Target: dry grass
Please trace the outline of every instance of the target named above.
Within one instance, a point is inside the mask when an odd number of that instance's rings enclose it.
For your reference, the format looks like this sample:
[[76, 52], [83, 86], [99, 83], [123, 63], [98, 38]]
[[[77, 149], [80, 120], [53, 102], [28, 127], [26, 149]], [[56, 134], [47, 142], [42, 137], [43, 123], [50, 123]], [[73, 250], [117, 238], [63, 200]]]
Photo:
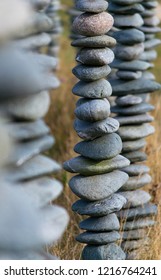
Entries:
[[[49, 113], [47, 117], [47, 121], [52, 131], [56, 138], [56, 144], [51, 152], [51, 156], [58, 161], [62, 163], [64, 161], [74, 156], [73, 147], [79, 140], [79, 139], [73, 129], [74, 111], [76, 98], [72, 95], [71, 90], [76, 81], [75, 77], [71, 74], [71, 70], [75, 63], [74, 58], [75, 54], [73, 49], [70, 45], [69, 34], [69, 20], [68, 15], [64, 12], [62, 12], [62, 17], [65, 30], [61, 40], [61, 45], [60, 58], [61, 56], [60, 66], [58, 70], [58, 75], [62, 83], [60, 88], [53, 92], [51, 106]], [[145, 188], [152, 194], [152, 201], [158, 205], [157, 225], [151, 229], [148, 230], [148, 234], [151, 238], [151, 245], [145, 251], [144, 247], [140, 249], [141, 259], [161, 259], [161, 97], [160, 93], [156, 93], [152, 94], [151, 103], [155, 105], [156, 109], [153, 113], [155, 120], [154, 125], [156, 129], [156, 133], [147, 139], [147, 146], [146, 150], [148, 154], [148, 165], [151, 169], [151, 174], [153, 178], [152, 184]], [[53, 248], [50, 248], [50, 251], [57, 255], [62, 259], [80, 259], [80, 253], [82, 249], [82, 245], [75, 241], [75, 237], [79, 231], [78, 224], [80, 220], [79, 216], [74, 214], [71, 210], [71, 205], [77, 199], [70, 190], [67, 183], [70, 179], [70, 175], [63, 171], [58, 177], [64, 183], [64, 191], [61, 197], [59, 198], [58, 203], [66, 208], [70, 216], [70, 223], [60, 243]], [[161, 82], [160, 68], [161, 62], [161, 49], [158, 48], [159, 56], [156, 62], [155, 73], [157, 81]], [[68, 1], [62, 1], [65, 5], [70, 6], [72, 1]]]

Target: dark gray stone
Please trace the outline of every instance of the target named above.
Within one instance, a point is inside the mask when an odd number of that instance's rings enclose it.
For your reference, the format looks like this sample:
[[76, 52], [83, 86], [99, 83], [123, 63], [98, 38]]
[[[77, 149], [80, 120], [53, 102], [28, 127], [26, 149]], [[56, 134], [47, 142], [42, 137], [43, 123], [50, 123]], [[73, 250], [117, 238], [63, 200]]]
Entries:
[[144, 229], [138, 229], [136, 230], [132, 230], [128, 231], [120, 232], [121, 238], [123, 240], [136, 240], [144, 238], [146, 235], [146, 230]]
[[142, 77], [142, 72], [140, 71], [133, 72], [131, 71], [126, 71], [120, 70], [116, 72], [117, 77], [121, 78], [119, 79], [127, 80], [131, 80], [138, 79]]
[[116, 45], [116, 41], [115, 39], [111, 37], [106, 35], [101, 35], [103, 36], [86, 37], [75, 40], [71, 43], [72, 46], [77, 47], [82, 47], [93, 48], [97, 48], [114, 47]]
[[136, 105], [142, 103], [142, 98], [138, 96], [130, 95], [125, 95], [127, 96], [123, 96], [116, 99], [115, 101], [118, 106], [127, 107], [125, 106]]
[[125, 6], [123, 5], [127, 6], [125, 5], [131, 5], [136, 3], [140, 3], [143, 1], [141, 0], [121, 0], [123, 1], [119, 0], [113, 0], [113, 2], [118, 4], [121, 5]]
[[107, 10], [108, 6], [108, 2], [104, 0], [99, 0], [99, 2], [95, 0], [88, 0], [90, 1], [82, 0], [77, 0], [75, 4], [75, 7], [79, 10], [80, 10], [84, 12], [99, 13]]
[[152, 122], [154, 119], [153, 117], [148, 114], [139, 114], [141, 115], [129, 116], [128, 117], [128, 118], [123, 116], [119, 116], [115, 117], [116, 121], [117, 119], [118, 121], [122, 127], [123, 124], [124, 125], [134, 125], [146, 123]]
[[161, 32], [161, 28], [159, 27], [155, 27], [145, 26], [141, 26], [137, 28], [140, 28], [138, 29], [145, 33], [149, 33], [147, 34], [151, 33], [149, 34], [154, 33], [160, 33]]
[[111, 72], [111, 69], [108, 65], [96, 67], [91, 66], [77, 65], [72, 71], [75, 76], [79, 79], [88, 82], [95, 81], [105, 77]]
[[144, 204], [149, 202], [151, 198], [150, 194], [142, 190], [136, 190], [131, 192], [131, 191], [122, 192], [118, 193], [122, 195], [127, 199], [127, 203], [123, 206], [123, 208], [127, 209], [125, 208], [133, 207], [137, 207]]
[[112, 50], [108, 48], [88, 48], [83, 48], [77, 53], [76, 60], [78, 62], [87, 65], [100, 66], [107, 65], [105, 64], [110, 64], [114, 59], [114, 54]]
[[151, 170], [150, 169], [148, 166], [139, 164], [130, 164], [129, 166], [122, 168], [122, 171], [126, 172], [126, 174], [127, 172], [129, 176], [137, 176], [142, 174], [147, 173]]
[[155, 221], [149, 218], [141, 218], [136, 220], [126, 222], [123, 226], [123, 230], [130, 230], [144, 228], [149, 227], [155, 225]]
[[140, 13], [144, 11], [146, 9], [140, 4], [135, 3], [131, 5], [125, 5], [125, 6], [117, 4], [110, 2], [109, 4], [108, 11], [111, 13], [117, 14], [121, 14], [126, 15], [126, 14], [130, 15], [128, 14]]
[[142, 148], [146, 145], [146, 141], [143, 139], [138, 139], [140, 140], [130, 141], [124, 141], [123, 143], [123, 147], [122, 151], [123, 153], [135, 151]]
[[92, 140], [106, 134], [112, 133], [117, 131], [119, 127], [119, 123], [115, 119], [108, 117], [110, 118], [105, 119], [105, 120], [92, 123], [90, 122], [85, 122], [78, 119], [75, 120], [74, 124], [74, 128], [79, 136], [81, 138], [87, 140]]
[[120, 153], [122, 149], [122, 143], [121, 139], [119, 135], [115, 133], [111, 133], [113, 134], [108, 134], [101, 137], [97, 138], [92, 141], [84, 141], [80, 142], [74, 147], [74, 151], [79, 154], [88, 158], [90, 158], [96, 160], [100, 160], [109, 159], [114, 157]]
[[77, 118], [84, 121], [91, 122], [95, 122], [103, 120], [107, 118], [110, 114], [110, 104], [107, 99], [97, 99], [91, 100], [83, 98], [79, 100], [80, 102], [81, 103], [77, 103], [77, 106], [74, 112]]
[[114, 242], [120, 239], [120, 235], [117, 231], [107, 232], [96, 233], [88, 231], [83, 233], [82, 233], [77, 236], [76, 239], [79, 242], [88, 244], [93, 245], [106, 245], [106, 244]]
[[118, 131], [118, 133], [120, 136], [122, 140], [133, 140], [146, 137], [154, 133], [155, 131], [154, 127], [148, 124], [141, 124], [143, 125], [129, 126], [121, 126]]
[[107, 245], [97, 246], [87, 245], [83, 250], [82, 255], [82, 259], [85, 260], [125, 260], [126, 256], [122, 249], [117, 245], [114, 243], [112, 243]]
[[87, 176], [92, 175], [97, 175], [107, 173], [113, 171], [113, 170], [122, 168], [128, 166], [130, 163], [127, 159], [120, 155], [117, 156], [111, 159], [107, 160], [100, 161], [96, 161], [80, 156], [77, 157], [69, 160], [64, 163], [64, 169], [72, 173], [79, 173], [79, 174]]
[[100, 80], [89, 83], [83, 82], [84, 81], [79, 81], [74, 87], [72, 91], [73, 93], [73, 94], [84, 97], [89, 98], [105, 98], [111, 95], [112, 93], [112, 89], [110, 84], [107, 80], [103, 79], [100, 79]]
[[[128, 61], [124, 61], [126, 62], [116, 59], [111, 63], [110, 67], [115, 68], [120, 70], [137, 71], [144, 71], [153, 66], [153, 64], [139, 60]], [[129, 94], [131, 94], [130, 92]]]
[[155, 215], [157, 214], [157, 206], [149, 203], [148, 204], [144, 204], [144, 205], [139, 207], [127, 209], [128, 210], [122, 210], [116, 213], [118, 218], [122, 220], [132, 220], [139, 217], [145, 217]]
[[120, 190], [123, 191], [130, 191], [138, 189], [143, 187], [148, 184], [150, 184], [152, 180], [151, 176], [148, 174], [142, 174], [144, 175], [136, 176], [129, 177], [129, 180], [125, 183], [124, 187], [123, 185]]
[[144, 50], [144, 43], [138, 43], [140, 44], [136, 44], [132, 46], [121, 45], [121, 44], [116, 45], [114, 49], [115, 57], [118, 59], [126, 61], [129, 61], [139, 58], [139, 57], [142, 53]]
[[150, 61], [148, 62], [155, 60], [157, 57], [157, 52], [154, 50], [148, 50], [150, 51], [146, 51], [142, 53], [139, 57], [139, 59], [145, 61]]
[[107, 215], [109, 214], [120, 210], [126, 202], [126, 199], [122, 195], [115, 193], [114, 194], [105, 199], [99, 201], [93, 202], [92, 202], [85, 200], [79, 200], [75, 202], [72, 206], [72, 210], [75, 212], [76, 212], [81, 215], [85, 215], [97, 217]]
[[140, 27], [142, 26], [144, 22], [141, 16], [139, 15], [141, 14], [136, 13], [132, 15], [117, 15], [116, 13], [114, 20], [114, 26], [120, 28], [136, 27]]
[[74, 176], [69, 182], [69, 185], [71, 189], [78, 197], [92, 201], [94, 201], [104, 199], [108, 197], [115, 192], [120, 189], [122, 185], [126, 183], [128, 179], [128, 175], [126, 173], [117, 170], [106, 174], [91, 176], [86, 177], [81, 175]]
[[111, 112], [116, 113], [120, 115], [130, 116], [131, 115], [137, 115], [146, 113], [150, 111], [154, 110], [154, 106], [150, 105], [152, 104], [142, 102], [141, 104], [133, 105], [126, 108], [127, 107], [114, 106], [111, 108]]
[[145, 50], [147, 50], [152, 49], [161, 44], [161, 40], [157, 38], [153, 38], [153, 39], [145, 41], [144, 46], [145, 46]]
[[139, 151], [135, 151], [133, 152], [123, 153], [123, 155], [129, 159], [131, 163], [139, 162], [147, 160], [147, 156], [145, 152]]
[[145, 36], [143, 32], [138, 30], [138, 29], [133, 28], [129, 28], [129, 29], [122, 30], [113, 32], [112, 34], [118, 43], [126, 45], [133, 45], [139, 43], [144, 42], [145, 38]]
[[116, 230], [116, 231], [120, 229], [120, 226], [119, 221], [116, 215], [116, 214], [113, 213], [102, 217], [93, 217], [87, 218], [87, 219], [80, 222], [79, 225], [80, 228], [85, 230], [97, 232], [103, 232]]

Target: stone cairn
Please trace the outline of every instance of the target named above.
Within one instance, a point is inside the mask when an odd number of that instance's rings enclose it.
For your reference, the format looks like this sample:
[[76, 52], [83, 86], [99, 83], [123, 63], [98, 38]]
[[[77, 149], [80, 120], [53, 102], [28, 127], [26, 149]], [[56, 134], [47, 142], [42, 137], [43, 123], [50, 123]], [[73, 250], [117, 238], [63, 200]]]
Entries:
[[59, 52], [60, 47], [59, 45], [59, 41], [60, 33], [62, 32], [62, 28], [60, 18], [58, 14], [58, 12], [60, 9], [60, 1], [58, 0], [50, 0], [50, 4], [47, 6], [46, 13], [49, 18], [50, 16], [50, 20], [51, 18], [53, 22], [53, 27], [51, 31], [50, 30], [48, 34], [51, 36], [51, 41], [48, 48], [48, 54], [52, 56], [57, 57]]
[[[151, 177], [149, 174], [149, 169], [143, 162], [148, 158], [144, 151], [146, 143], [145, 138], [154, 133], [154, 128], [149, 124], [154, 119], [147, 113], [155, 109], [152, 105], [148, 103], [147, 94], [160, 89], [160, 85], [154, 81], [152, 74], [146, 70], [154, 66], [150, 63], [154, 51], [150, 49], [154, 46], [157, 39], [152, 39], [148, 36], [159, 28], [151, 26], [157, 21], [154, 19], [149, 19], [148, 15], [150, 11], [149, 8], [145, 11], [145, 7], [149, 7], [156, 2], [146, 1], [142, 6], [142, 1], [130, 0], [112, 0], [109, 5], [109, 10], [114, 17], [114, 28], [110, 34], [116, 39], [118, 43], [114, 49], [115, 59], [111, 67], [117, 69], [110, 79], [113, 89], [113, 95], [116, 96], [116, 105], [112, 107], [111, 111], [117, 115], [115, 119], [119, 120], [120, 126], [118, 133], [122, 139], [123, 143], [122, 155], [130, 160], [131, 166], [121, 169], [129, 175], [129, 181], [121, 188], [119, 193], [123, 195], [128, 201], [123, 207], [125, 209], [118, 212], [117, 215], [123, 222], [122, 229], [122, 247], [124, 251], [128, 253], [127, 258], [132, 259], [138, 258], [138, 250], [141, 246], [145, 246], [148, 242], [146, 231], [147, 227], [153, 226], [155, 223], [152, 216], [157, 214], [157, 209], [156, 205], [150, 203], [151, 196], [145, 191], [139, 190], [151, 182]], [[144, 22], [140, 13], [144, 16]], [[142, 33], [146, 31], [146, 36]], [[147, 41], [144, 40], [147, 36]]]
[[[50, 37], [46, 32], [52, 28], [53, 23], [44, 12], [48, 1], [44, 0], [33, 0], [29, 1], [34, 7], [26, 17], [24, 21], [20, 21], [19, 25], [13, 31], [13, 26], [17, 20], [17, 10], [19, 10], [20, 16], [24, 13], [24, 7], [21, 5], [27, 2], [19, 0], [5, 1], [4, 11], [11, 10], [12, 6], [12, 17], [11, 26], [7, 27], [5, 23], [1, 24], [6, 27], [6, 36], [0, 37], [0, 111], [1, 115], [0, 124], [0, 160], [0, 176], [1, 180], [0, 193], [0, 259], [54, 259], [54, 257], [44, 251], [44, 246], [49, 246], [58, 240], [64, 231], [68, 221], [68, 216], [65, 209], [50, 203], [57, 198], [62, 191], [62, 186], [60, 182], [48, 175], [58, 172], [61, 167], [57, 162], [42, 154], [54, 145], [54, 139], [50, 134], [50, 129], [46, 125], [42, 119], [48, 111], [50, 103], [48, 90], [56, 88], [59, 84], [58, 79], [52, 73], [56, 66], [56, 59], [42, 54], [38, 53], [39, 48], [48, 44]], [[5, 16], [6, 23], [10, 22], [10, 13]], [[9, 35], [17, 39], [13, 41], [9, 41]], [[3, 7], [4, 1], [0, 1], [0, 7]], [[10, 139], [12, 143], [11, 148], [9, 144]], [[11, 34], [8, 32], [12, 30]]]
[[109, 117], [110, 113], [110, 104], [107, 99], [111, 95], [112, 91], [111, 85], [106, 79], [111, 70], [108, 65], [113, 61], [114, 55], [110, 48], [114, 46], [116, 42], [112, 37], [105, 35], [112, 27], [113, 23], [113, 18], [106, 10], [108, 6], [107, 2], [103, 0], [97, 1], [88, 1], [76, 0], [76, 8], [84, 12], [76, 18], [73, 24], [73, 31], [77, 34], [83, 35], [83, 37], [72, 42], [72, 46], [80, 48], [75, 59], [79, 64], [73, 69], [73, 73], [80, 81], [73, 87], [73, 94], [81, 97], [76, 104], [75, 114], [77, 118], [74, 123], [74, 127], [79, 137], [85, 140], [80, 142], [74, 147], [74, 151], [80, 155], [64, 163], [64, 169], [72, 173], [79, 173], [69, 181], [70, 188], [80, 199], [73, 204], [72, 208], [77, 214], [90, 216], [79, 224], [80, 229], [86, 230], [75, 238], [77, 241], [87, 244], [84, 248], [82, 254], [82, 259], [105, 259], [125, 259], [125, 254], [116, 242], [120, 239], [119, 228], [120, 230], [120, 224], [115, 212], [119, 211], [127, 201], [121, 194], [115, 193], [128, 181], [128, 174], [119, 170], [129, 165], [129, 160], [120, 155], [122, 148], [122, 142], [120, 136], [116, 133], [119, 127], [118, 121]]

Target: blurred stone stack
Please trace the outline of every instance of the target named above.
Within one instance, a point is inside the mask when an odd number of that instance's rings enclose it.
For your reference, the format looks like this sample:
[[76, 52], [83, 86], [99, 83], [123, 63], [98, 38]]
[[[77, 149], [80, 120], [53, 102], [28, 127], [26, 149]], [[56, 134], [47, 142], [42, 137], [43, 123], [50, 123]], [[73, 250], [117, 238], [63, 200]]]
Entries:
[[116, 133], [119, 127], [118, 121], [109, 117], [110, 113], [110, 105], [107, 99], [112, 94], [112, 89], [110, 84], [106, 79], [111, 70], [108, 65], [113, 61], [114, 55], [110, 48], [115, 46], [116, 41], [111, 37], [104, 35], [112, 28], [113, 22], [113, 17], [106, 11], [108, 4], [105, 0], [96, 1], [82, 0], [75, 1], [76, 8], [84, 12], [76, 18], [73, 24], [73, 29], [76, 34], [84, 35], [84, 38], [73, 40], [72, 45], [80, 48], [75, 59], [79, 64], [73, 69], [73, 73], [80, 81], [73, 87], [73, 94], [81, 97], [76, 104], [75, 114], [77, 118], [74, 123], [74, 127], [79, 137], [84, 140], [75, 145], [74, 151], [80, 155], [64, 163], [64, 169], [72, 173], [79, 173], [69, 181], [70, 188], [80, 199], [73, 204], [72, 208], [77, 214], [90, 216], [79, 224], [80, 228], [85, 231], [76, 237], [77, 241], [87, 244], [84, 248], [82, 254], [82, 259], [99, 259], [104, 260], [111, 259], [125, 259], [125, 254], [116, 243], [120, 238], [119, 230], [120, 224], [115, 212], [120, 210], [127, 201], [124, 197], [116, 193], [128, 180], [128, 176], [125, 172], [118, 170], [129, 165], [129, 161], [124, 157], [119, 155], [122, 149], [122, 142], [120, 136]]
[[[56, 60], [46, 55], [36, 53], [36, 49], [41, 46], [46, 44], [48, 36], [40, 32], [45, 32], [51, 28], [52, 23], [43, 12], [38, 13], [37, 9], [29, 13], [11, 33], [12, 37], [17, 38], [14, 42], [8, 40], [8, 29], [0, 47], [0, 112], [5, 121], [1, 120], [0, 135], [0, 144], [4, 157], [0, 174], [1, 178], [0, 229], [0, 259], [50, 259], [54, 258], [45, 252], [43, 248], [52, 244], [58, 240], [65, 229], [68, 221], [68, 216], [66, 212], [63, 208], [50, 204], [62, 192], [62, 185], [56, 180], [48, 175], [58, 172], [62, 168], [59, 164], [45, 155], [42, 154], [54, 145], [54, 139], [50, 134], [50, 129], [42, 119], [47, 112], [50, 104], [50, 100], [48, 90], [58, 87], [59, 83], [58, 79], [53, 75], [52, 71], [56, 66]], [[16, 21], [17, 13], [17, 8], [23, 15], [26, 1], [16, 0], [11, 1], [5, 0], [5, 11], [13, 9], [12, 13], [16, 9], [15, 18], [13, 15], [11, 25]], [[31, 0], [32, 4], [37, 8], [47, 1], [42, 0]], [[7, 143], [6, 139], [12, 140], [13, 146], [9, 154]], [[10, 13], [5, 15], [5, 19], [8, 24], [10, 17]], [[3, 21], [1, 25], [5, 25]]]
[[120, 193], [126, 197], [128, 201], [123, 210], [118, 213], [118, 217], [123, 221], [122, 247], [128, 254], [129, 259], [137, 257], [138, 253], [137, 249], [145, 246], [148, 242], [146, 235], [146, 228], [155, 224], [151, 216], [156, 215], [157, 207], [149, 202], [151, 198], [148, 193], [140, 189], [151, 182], [151, 177], [148, 173], [149, 169], [144, 162], [148, 157], [144, 151], [146, 143], [145, 138], [154, 133], [154, 128], [149, 123], [154, 120], [148, 113], [155, 108], [146, 101], [148, 94], [160, 89], [160, 85], [150, 78], [151, 74], [147, 71], [152, 65], [148, 59], [142, 59], [147, 55], [144, 51], [144, 44], [145, 36], [143, 32], [143, 19], [140, 14], [144, 11], [144, 6], [136, 0], [114, 0], [110, 2], [109, 10], [115, 18], [114, 26], [115, 28], [111, 34], [116, 39], [118, 43], [114, 49], [115, 59], [111, 66], [117, 70], [110, 80], [113, 90], [113, 95], [116, 96], [116, 105], [111, 108], [112, 112], [116, 114], [116, 119], [120, 122], [120, 127], [118, 133], [122, 139], [123, 145], [122, 155], [128, 158], [132, 164], [128, 167], [123, 169], [130, 177], [128, 181], [121, 189]]
[[56, 57], [58, 56], [59, 50], [60, 49], [59, 42], [60, 33], [62, 32], [62, 28], [60, 18], [58, 12], [59, 11], [61, 7], [60, 6], [60, 0], [50, 0], [50, 3], [46, 10], [46, 14], [50, 17], [53, 22], [53, 27], [49, 34], [51, 37], [51, 43], [49, 44], [48, 53], [50, 55]]
[[[82, 14], [82, 13], [83, 12], [78, 9], [76, 9], [74, 3], [76, 3], [76, 0], [73, 0], [73, 2], [74, 8], [73, 6], [70, 10], [69, 8], [69, 12], [71, 24], [71, 27], [76, 17]], [[74, 40], [75, 39], [77, 39], [83, 37], [83, 36], [79, 34], [72, 29], [71, 30], [70, 38]]]

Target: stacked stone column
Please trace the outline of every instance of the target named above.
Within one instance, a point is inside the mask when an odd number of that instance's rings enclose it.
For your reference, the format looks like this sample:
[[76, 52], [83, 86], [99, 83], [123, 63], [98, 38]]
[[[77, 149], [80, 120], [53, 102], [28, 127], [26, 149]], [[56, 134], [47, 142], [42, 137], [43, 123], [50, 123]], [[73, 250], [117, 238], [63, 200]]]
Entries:
[[113, 23], [113, 17], [106, 11], [108, 4], [106, 1], [90, 1], [75, 0], [76, 8], [84, 12], [74, 20], [73, 29], [75, 33], [84, 37], [73, 41], [72, 45], [81, 49], [77, 52], [76, 60], [79, 64], [73, 69], [73, 73], [80, 81], [73, 87], [73, 94], [80, 97], [76, 105], [75, 113], [76, 119], [74, 123], [74, 127], [79, 137], [84, 140], [74, 146], [74, 151], [80, 155], [64, 163], [64, 169], [72, 173], [79, 173], [69, 181], [70, 188], [80, 199], [73, 204], [72, 208], [77, 214], [90, 216], [78, 224], [81, 230], [85, 230], [75, 238], [82, 243], [87, 244], [84, 248], [82, 254], [82, 259], [105, 259], [125, 259], [125, 255], [121, 248], [117, 244], [120, 238], [120, 224], [115, 212], [120, 210], [126, 202], [126, 198], [116, 192], [125, 184], [128, 178], [127, 173], [118, 170], [129, 165], [129, 161], [124, 157], [120, 155], [122, 148], [122, 142], [120, 136], [116, 133], [119, 127], [118, 121], [109, 117], [110, 113], [110, 105], [107, 99], [112, 94], [112, 89], [110, 83], [105, 79], [111, 71], [109, 64], [114, 60], [114, 55], [111, 49], [116, 43], [112, 37], [105, 35], [112, 27]]
[[131, 165], [123, 169], [130, 177], [128, 181], [121, 189], [121, 194], [129, 200], [124, 207], [118, 214], [119, 219], [123, 221], [122, 230], [122, 247], [128, 254], [129, 259], [138, 257], [138, 253], [137, 249], [146, 245], [148, 241], [146, 229], [155, 223], [152, 216], [157, 214], [157, 207], [149, 202], [151, 198], [148, 193], [141, 189], [152, 181], [149, 173], [149, 169], [143, 162], [148, 158], [144, 150], [146, 143], [145, 138], [154, 133], [154, 128], [149, 124], [153, 119], [148, 113], [155, 108], [146, 101], [146, 95], [160, 89], [160, 85], [156, 83], [153, 79], [149, 78], [149, 74], [148, 69], [153, 66], [149, 61], [151, 59], [142, 59], [147, 54], [144, 52], [145, 44], [145, 36], [142, 31], [144, 22], [140, 14], [144, 11], [144, 6], [136, 1], [122, 0], [124, 1], [114, 0], [110, 2], [109, 10], [113, 13], [115, 21], [114, 23], [115, 29], [112, 33], [118, 43], [114, 50], [115, 56], [115, 61], [110, 65], [118, 71], [111, 77], [111, 81], [113, 88], [113, 95], [116, 96], [116, 104], [111, 111], [117, 115], [116, 119], [120, 122], [120, 127], [118, 133], [122, 139], [123, 145], [122, 155], [130, 159]]
[[[44, 246], [48, 246], [57, 241], [65, 230], [68, 220], [68, 215], [64, 209], [50, 203], [58, 197], [62, 190], [62, 186], [60, 182], [48, 175], [56, 173], [62, 168], [59, 164], [44, 154], [54, 145], [54, 138], [50, 134], [50, 129], [46, 125], [42, 119], [47, 112], [50, 104], [50, 100], [48, 90], [53, 89], [59, 86], [59, 82], [52, 72], [56, 67], [57, 61], [49, 56], [37, 53], [39, 47], [46, 46], [50, 38], [45, 32], [49, 31], [52, 27], [52, 22], [41, 9], [47, 6], [49, 1], [33, 0], [29, 1], [34, 5], [34, 9], [19, 29], [14, 31], [15, 42], [9, 42], [4, 40], [0, 48], [0, 101], [0, 111], [6, 121], [2, 121], [7, 137], [13, 141], [13, 147], [10, 152], [6, 151], [5, 156], [8, 159], [2, 164], [1, 181], [1, 191], [4, 195], [3, 212], [3, 221], [1, 221], [0, 259], [51, 259], [54, 257], [44, 252]], [[3, 191], [3, 188], [7, 188], [7, 190]], [[7, 202], [9, 205], [7, 209]]]

